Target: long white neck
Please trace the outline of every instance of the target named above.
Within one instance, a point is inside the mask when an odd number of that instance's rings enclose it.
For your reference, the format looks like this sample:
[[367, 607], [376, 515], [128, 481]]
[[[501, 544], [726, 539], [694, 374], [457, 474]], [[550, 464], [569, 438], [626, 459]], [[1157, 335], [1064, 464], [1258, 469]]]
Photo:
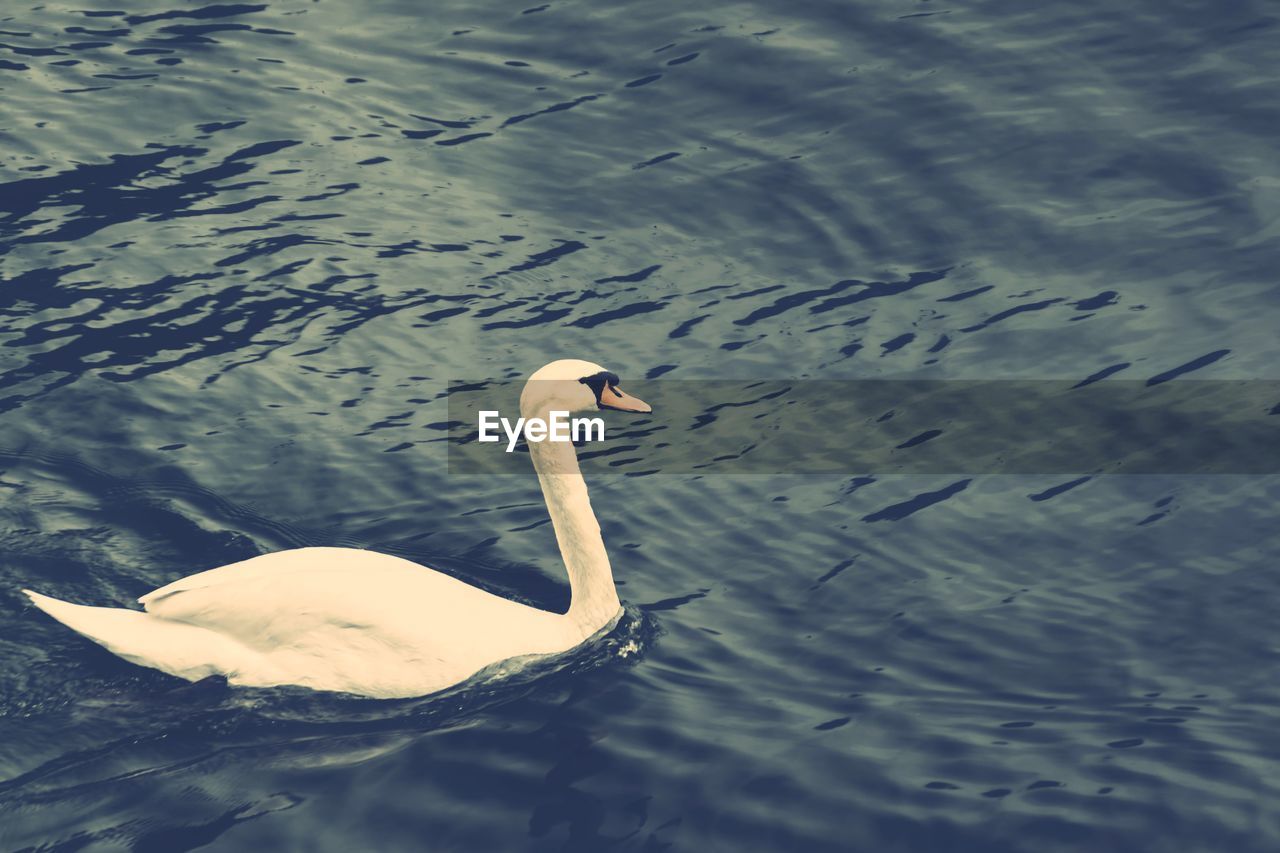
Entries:
[[[580, 470], [574, 446], [568, 442], [529, 442], [531, 458], [538, 476], [571, 586], [571, 602], [566, 618], [582, 639], [595, 634], [616, 618], [621, 608], [600, 528], [590, 503], [587, 487]], [[541, 411], [536, 416], [546, 418], [549, 412]]]

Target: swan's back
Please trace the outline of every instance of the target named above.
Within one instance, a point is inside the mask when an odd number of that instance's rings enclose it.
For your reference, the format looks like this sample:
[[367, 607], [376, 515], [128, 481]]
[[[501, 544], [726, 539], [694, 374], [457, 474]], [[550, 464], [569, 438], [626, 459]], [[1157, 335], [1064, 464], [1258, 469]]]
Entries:
[[292, 549], [257, 556], [183, 577], [142, 596], [137, 600], [150, 612], [153, 604], [176, 593], [220, 586], [253, 579], [269, 571], [272, 575], [325, 571], [379, 573], [402, 571], [432, 571], [410, 561], [390, 555], [359, 549], [317, 546]]

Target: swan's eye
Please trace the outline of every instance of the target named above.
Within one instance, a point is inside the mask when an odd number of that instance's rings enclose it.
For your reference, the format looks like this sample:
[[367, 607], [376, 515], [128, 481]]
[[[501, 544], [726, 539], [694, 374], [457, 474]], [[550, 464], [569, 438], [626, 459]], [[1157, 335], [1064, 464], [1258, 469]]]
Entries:
[[615, 391], [620, 379], [616, 374], [608, 371], [603, 371], [593, 375], [581, 378], [580, 382], [587, 385], [594, 393], [597, 403], [599, 403], [606, 386]]

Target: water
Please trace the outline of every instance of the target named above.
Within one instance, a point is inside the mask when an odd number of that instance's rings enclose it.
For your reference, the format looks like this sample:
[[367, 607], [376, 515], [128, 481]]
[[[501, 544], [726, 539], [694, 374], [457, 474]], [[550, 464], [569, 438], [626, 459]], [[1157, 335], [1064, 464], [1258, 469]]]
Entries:
[[780, 2], [741, 4], [431, 3], [89, 3], [4, 6], [0, 20], [0, 277], [0, 847], [6, 850], [730, 850], [1068, 851], [1276, 850], [1277, 771], [1276, 476], [992, 476], [595, 476], [591, 487], [629, 612], [615, 636], [545, 668], [421, 701], [387, 702], [181, 683], [115, 659], [29, 608], [21, 586], [88, 603], [120, 604], [178, 576], [271, 550], [310, 544], [358, 545], [401, 554], [521, 599], [563, 607], [567, 591], [536, 486], [526, 478], [449, 476], [441, 433], [449, 378], [514, 378], [557, 356], [604, 362], [635, 388], [667, 379], [1126, 379], [1274, 379], [1280, 179], [1277, 17], [1262, 3]]

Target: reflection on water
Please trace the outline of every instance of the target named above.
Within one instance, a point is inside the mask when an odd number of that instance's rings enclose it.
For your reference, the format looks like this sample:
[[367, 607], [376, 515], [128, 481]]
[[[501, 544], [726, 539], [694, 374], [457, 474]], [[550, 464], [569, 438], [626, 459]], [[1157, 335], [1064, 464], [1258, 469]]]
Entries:
[[[145, 4], [0, 10], [0, 668], [0, 847], [7, 849], [873, 850], [1274, 850], [1280, 829], [1265, 806], [1273, 796], [1275, 476], [1154, 475], [843, 472], [800, 478], [777, 466], [740, 479], [693, 466], [667, 477], [597, 476], [592, 492], [630, 617], [613, 635], [569, 660], [417, 702], [393, 703], [182, 684], [120, 661], [32, 611], [16, 591], [27, 585], [75, 601], [118, 605], [178, 576], [276, 549], [317, 544], [369, 547], [411, 558], [523, 601], [563, 608], [567, 595], [539, 492], [529, 478], [450, 474], [448, 381], [515, 382], [552, 357], [588, 357], [636, 383], [691, 388], [716, 380], [1057, 380], [1088, 394], [1123, 380], [1160, 390], [1191, 380], [1273, 380], [1277, 197], [1274, 19], [1253, 6], [893, 2], [617, 6], [302, 2]], [[925, 425], [898, 441], [915, 460], [945, 445], [947, 426]], [[725, 400], [695, 399], [670, 408], [750, 426]], [[996, 426], [1035, 426], [994, 397], [976, 398]], [[909, 383], [886, 382], [885, 409], [906, 425]], [[669, 445], [682, 439], [660, 408], [646, 429]], [[1258, 399], [1247, 415], [1264, 424], [1280, 401]], [[758, 401], [767, 424], [783, 398]]]

